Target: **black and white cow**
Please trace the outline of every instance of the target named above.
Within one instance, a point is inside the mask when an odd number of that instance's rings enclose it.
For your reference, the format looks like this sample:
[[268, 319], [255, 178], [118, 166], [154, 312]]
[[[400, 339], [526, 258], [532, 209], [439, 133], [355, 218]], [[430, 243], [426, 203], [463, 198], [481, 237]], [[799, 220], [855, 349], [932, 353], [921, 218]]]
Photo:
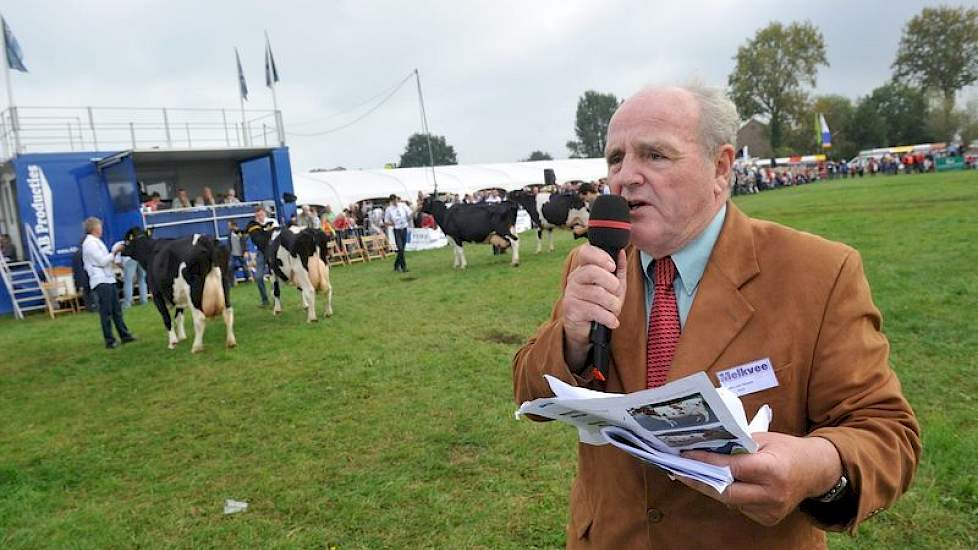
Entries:
[[318, 291], [326, 295], [325, 317], [333, 316], [332, 295], [328, 258], [328, 238], [325, 232], [320, 229], [294, 227], [284, 230], [277, 228], [261, 226], [257, 221], [251, 221], [246, 227], [247, 234], [258, 249], [262, 251], [274, 276], [273, 288], [274, 302], [273, 314], [278, 315], [282, 310], [280, 296], [280, 282], [294, 284], [301, 292], [304, 307], [307, 311], [307, 322], [318, 321], [315, 304], [315, 296]]
[[549, 236], [549, 251], [554, 252], [553, 230], [557, 227], [563, 227], [569, 229], [573, 232], [575, 239], [586, 235], [587, 223], [589, 219], [589, 208], [597, 194], [589, 184], [583, 184], [579, 192], [571, 193], [551, 194], [542, 192], [535, 195], [521, 190], [510, 192], [509, 198], [516, 202], [526, 210], [531, 218], [532, 224], [537, 230], [537, 254], [542, 251], [543, 231], [547, 231]]
[[467, 267], [463, 246], [463, 242], [484, 243], [488, 242], [502, 249], [512, 248], [512, 263], [514, 267], [519, 265], [519, 239], [513, 232], [518, 210], [517, 204], [509, 200], [497, 203], [456, 204], [449, 208], [443, 201], [437, 200], [429, 196], [423, 200], [422, 211], [434, 216], [436, 222], [445, 234], [454, 251], [454, 267], [463, 269]]
[[[231, 348], [237, 346], [233, 330], [234, 316], [230, 301], [230, 282], [228, 269], [229, 255], [227, 249], [219, 245], [211, 236], [198, 234], [176, 239], [153, 239], [148, 231], [135, 227], [126, 232], [122, 254], [136, 260], [145, 270], [149, 287], [168, 333], [168, 347], [173, 350], [178, 342], [186, 339], [183, 311], [189, 308], [193, 319], [195, 335], [192, 352], [196, 353], [203, 350], [203, 341], [206, 319], [222, 314], [226, 329], [226, 347]], [[170, 313], [171, 306], [176, 311], [171, 321]]]

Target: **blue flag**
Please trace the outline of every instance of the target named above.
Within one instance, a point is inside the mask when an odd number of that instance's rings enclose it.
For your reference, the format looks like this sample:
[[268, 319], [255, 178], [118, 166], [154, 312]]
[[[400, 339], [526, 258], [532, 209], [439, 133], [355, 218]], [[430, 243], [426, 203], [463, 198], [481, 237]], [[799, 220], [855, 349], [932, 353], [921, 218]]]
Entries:
[[266, 85], [269, 87], [273, 87], [273, 83], [277, 83], [279, 80], [278, 74], [267, 33], [266, 32], [265, 67]]
[[823, 114], [818, 114], [817, 118], [820, 137], [820, 144], [823, 149], [832, 148], [831, 137], [831, 133]]
[[247, 100], [248, 98], [248, 90], [239, 55], [237, 50], [235, 47], [235, 54], [236, 58], [238, 75], [239, 85], [240, 94], [242, 99]]
[[0, 18], [2, 23], [8, 68], [24, 72], [28, 72], [24, 64], [22, 51], [12, 31], [4, 19]]

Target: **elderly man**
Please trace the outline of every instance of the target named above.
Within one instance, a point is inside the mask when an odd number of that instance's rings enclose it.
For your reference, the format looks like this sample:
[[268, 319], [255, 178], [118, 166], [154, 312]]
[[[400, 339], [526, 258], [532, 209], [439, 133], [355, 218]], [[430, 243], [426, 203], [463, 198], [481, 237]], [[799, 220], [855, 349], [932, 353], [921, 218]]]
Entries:
[[118, 297], [113, 267], [117, 254], [122, 250], [122, 243], [117, 243], [110, 252], [101, 239], [103, 232], [102, 222], [98, 218], [90, 217], [85, 220], [83, 226], [86, 235], [82, 243], [82, 255], [84, 266], [88, 276], [90, 289], [96, 294], [102, 332], [106, 348], [112, 349], [118, 347], [118, 342], [115, 338], [112, 329], [113, 324], [123, 344], [128, 343], [136, 339], [130, 332], [123, 319], [122, 309]]
[[[547, 373], [573, 384], [616, 392], [635, 392], [704, 370], [718, 384], [717, 372], [767, 357], [774, 365], [777, 385], [741, 396], [749, 417], [765, 402], [775, 410], [769, 433], [754, 434], [760, 448], [756, 454], [731, 456], [701, 452], [687, 453], [692, 458], [730, 467], [736, 481], [722, 494], [690, 481], [675, 480], [611, 447], [579, 445], [579, 468], [571, 495], [568, 548], [824, 548], [824, 529], [849, 530], [892, 503], [911, 483], [920, 452], [918, 424], [888, 363], [888, 347], [858, 253], [849, 247], [744, 215], [728, 198], [739, 118], [732, 103], [717, 88], [693, 87], [646, 89], [622, 104], [610, 121], [606, 151], [610, 190], [628, 200], [632, 221], [631, 244], [615, 260], [588, 244], [571, 252], [563, 273], [563, 292], [549, 319], [513, 359], [516, 402], [552, 395], [542, 375]], [[612, 328], [612, 363], [606, 385], [595, 381], [589, 367], [589, 328], [593, 320]]]

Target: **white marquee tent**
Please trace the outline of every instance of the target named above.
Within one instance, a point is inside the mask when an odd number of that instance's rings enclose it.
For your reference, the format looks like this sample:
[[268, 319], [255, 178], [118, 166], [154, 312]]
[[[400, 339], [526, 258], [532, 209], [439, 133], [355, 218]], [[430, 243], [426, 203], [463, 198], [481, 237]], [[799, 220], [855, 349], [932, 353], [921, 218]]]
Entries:
[[[392, 193], [413, 202], [419, 191], [426, 194], [434, 190], [434, 179], [430, 168], [385, 169], [293, 173], [293, 184], [299, 204], [331, 205], [334, 213], [353, 203], [364, 200], [386, 198]], [[603, 158], [489, 164], [437, 166], [434, 170], [439, 192], [457, 193], [461, 196], [484, 189], [499, 188], [509, 191], [519, 189], [527, 185], [544, 183], [544, 168], [553, 168], [558, 183], [575, 180], [594, 181], [606, 176], [607, 168]]]

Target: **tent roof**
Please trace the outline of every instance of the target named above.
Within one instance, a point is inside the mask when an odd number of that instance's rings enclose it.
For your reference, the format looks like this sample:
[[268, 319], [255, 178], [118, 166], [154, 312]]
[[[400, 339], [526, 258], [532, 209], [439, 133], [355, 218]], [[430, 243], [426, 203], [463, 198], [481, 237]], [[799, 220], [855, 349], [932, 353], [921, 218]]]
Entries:
[[558, 182], [578, 180], [585, 181], [595, 181], [606, 176], [607, 168], [604, 159], [572, 159], [511, 163], [435, 166], [433, 177], [431, 168], [409, 168], [293, 173], [293, 183], [299, 204], [329, 205], [336, 211], [356, 202], [374, 198], [386, 198], [392, 193], [408, 200], [414, 200], [419, 192], [426, 194], [433, 192], [436, 178], [439, 191], [463, 195], [490, 188], [500, 188], [510, 191], [529, 185], [543, 185], [545, 168], [553, 169]]

